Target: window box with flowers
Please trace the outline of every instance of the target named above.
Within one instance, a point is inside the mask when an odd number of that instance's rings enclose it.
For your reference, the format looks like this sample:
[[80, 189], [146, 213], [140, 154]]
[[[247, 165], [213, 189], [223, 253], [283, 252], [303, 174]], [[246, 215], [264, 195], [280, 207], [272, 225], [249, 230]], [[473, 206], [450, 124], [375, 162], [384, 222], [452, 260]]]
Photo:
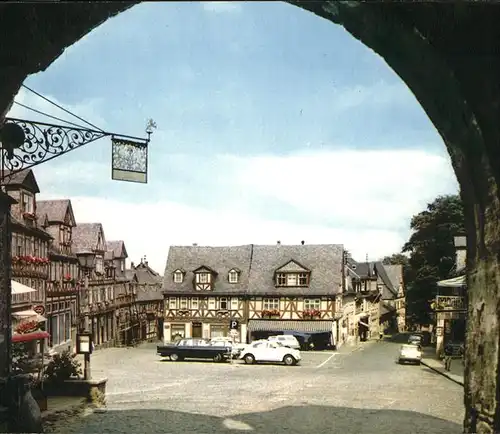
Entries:
[[77, 284], [76, 283], [76, 279], [74, 279], [71, 275], [67, 274], [63, 276], [64, 283], [69, 283], [73, 285]]
[[304, 310], [302, 313], [302, 317], [305, 319], [311, 319], [316, 318], [321, 316], [321, 311], [316, 309], [307, 309], [309, 310]]
[[37, 218], [36, 214], [33, 212], [24, 212], [23, 214], [23, 218], [31, 220], [36, 220]]
[[263, 318], [275, 318], [280, 316], [280, 313], [278, 309], [273, 309], [267, 310], [269, 309], [265, 309], [261, 311], [261, 314]]
[[42, 265], [46, 265], [50, 262], [48, 258], [39, 257], [28, 255], [26, 256], [13, 256], [12, 259], [12, 263], [15, 264], [31, 264]]

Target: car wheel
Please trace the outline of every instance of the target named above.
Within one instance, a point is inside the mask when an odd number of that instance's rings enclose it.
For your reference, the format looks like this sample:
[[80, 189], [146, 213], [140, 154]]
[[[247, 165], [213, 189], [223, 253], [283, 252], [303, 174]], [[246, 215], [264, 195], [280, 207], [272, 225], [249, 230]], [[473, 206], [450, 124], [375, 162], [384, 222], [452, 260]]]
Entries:
[[170, 355], [170, 360], [173, 361], [179, 361], [180, 359], [179, 355], [176, 353], [174, 353]]
[[285, 355], [283, 359], [283, 363], [288, 366], [291, 366], [295, 364], [296, 362], [295, 358], [293, 356], [289, 355]]
[[255, 359], [253, 355], [251, 354], [246, 354], [244, 357], [245, 363], [248, 364], [253, 364], [255, 361]]
[[220, 362], [224, 359], [223, 358], [222, 354], [218, 353], [220, 354], [216, 354], [213, 359], [215, 363], [216, 362]]

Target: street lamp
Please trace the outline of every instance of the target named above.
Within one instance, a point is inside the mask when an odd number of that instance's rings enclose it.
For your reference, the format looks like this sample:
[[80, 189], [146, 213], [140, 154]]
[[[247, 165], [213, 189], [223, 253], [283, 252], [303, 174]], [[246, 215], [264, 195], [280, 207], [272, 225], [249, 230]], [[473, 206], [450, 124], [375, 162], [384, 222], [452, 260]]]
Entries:
[[[84, 300], [88, 303], [89, 299], [88, 295], [89, 287], [89, 276], [91, 272], [95, 265], [95, 261], [96, 255], [93, 251], [89, 250], [85, 250], [76, 253], [80, 268], [84, 275], [84, 289], [83, 291], [85, 295]], [[81, 315], [82, 301], [82, 291], [78, 291], [78, 309], [80, 329], [81, 330], [81, 322], [82, 313]], [[89, 330], [89, 320], [88, 315], [85, 315], [83, 329], [85, 330]]]

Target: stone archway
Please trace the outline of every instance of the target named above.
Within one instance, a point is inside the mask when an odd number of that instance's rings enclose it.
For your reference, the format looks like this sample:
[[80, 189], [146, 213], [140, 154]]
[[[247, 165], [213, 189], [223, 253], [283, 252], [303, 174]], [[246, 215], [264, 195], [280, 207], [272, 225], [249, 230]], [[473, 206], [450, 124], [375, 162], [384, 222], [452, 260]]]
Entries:
[[[500, 407], [497, 398], [500, 394], [499, 307], [500, 298], [496, 283], [500, 281], [499, 261], [500, 243], [500, 198], [498, 189], [500, 182], [500, 88], [500, 30], [499, 25], [500, 5], [480, 3], [438, 3], [390, 2], [362, 3], [347, 1], [288, 1], [293, 4], [342, 26], [356, 38], [379, 54], [410, 88], [441, 135], [450, 155], [452, 164], [461, 187], [461, 192], [466, 208], [466, 225], [468, 234], [469, 316], [467, 344], [465, 402], [466, 409], [465, 432], [490, 433], [500, 431]], [[91, 3], [70, 4], [0, 4], [0, 24], [6, 36], [0, 49], [0, 113], [4, 116], [21, 84], [28, 75], [44, 70], [68, 47], [109, 18], [133, 6], [134, 2]], [[7, 278], [0, 270], [0, 280]]]

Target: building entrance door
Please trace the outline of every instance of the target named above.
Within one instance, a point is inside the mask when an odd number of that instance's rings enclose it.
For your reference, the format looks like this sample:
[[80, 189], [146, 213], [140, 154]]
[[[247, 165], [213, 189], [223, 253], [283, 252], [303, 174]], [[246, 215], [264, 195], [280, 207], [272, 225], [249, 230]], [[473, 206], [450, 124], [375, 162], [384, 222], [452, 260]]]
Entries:
[[195, 338], [202, 338], [202, 324], [199, 322], [193, 322], [192, 325], [192, 337]]

